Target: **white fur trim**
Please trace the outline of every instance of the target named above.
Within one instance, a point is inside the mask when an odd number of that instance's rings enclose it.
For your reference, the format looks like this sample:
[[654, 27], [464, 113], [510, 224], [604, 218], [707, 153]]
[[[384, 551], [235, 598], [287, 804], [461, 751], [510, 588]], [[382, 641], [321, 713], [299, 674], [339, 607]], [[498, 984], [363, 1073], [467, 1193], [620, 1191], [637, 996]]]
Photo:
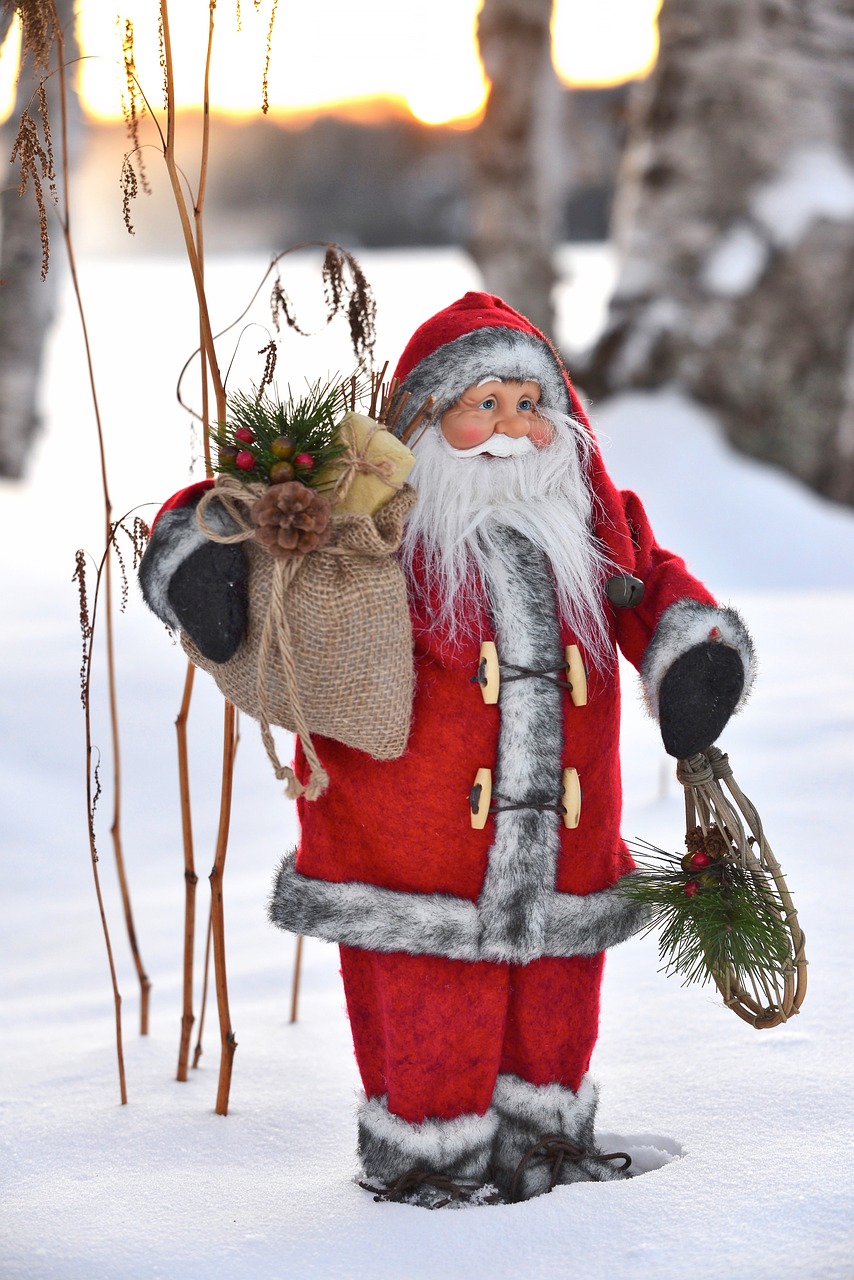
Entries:
[[359, 1155], [365, 1174], [390, 1185], [409, 1169], [416, 1168], [457, 1178], [483, 1180], [487, 1174], [498, 1120], [490, 1109], [485, 1115], [467, 1114], [450, 1119], [428, 1118], [417, 1124], [410, 1123], [389, 1111], [387, 1096], [363, 1098], [358, 1109]]
[[695, 646], [711, 640], [727, 645], [738, 652], [744, 668], [744, 687], [735, 711], [740, 711], [747, 699], [756, 675], [756, 659], [753, 643], [744, 621], [733, 608], [713, 606], [691, 599], [683, 599], [669, 606], [662, 615], [643, 657], [640, 670], [645, 700], [651, 715], [658, 720], [658, 692], [662, 679], [674, 661]]
[[[159, 619], [176, 632], [181, 630], [180, 623], [172, 608], [168, 594], [173, 575], [184, 561], [209, 541], [196, 521], [196, 504], [164, 512], [158, 519], [140, 564], [138, 576], [141, 590], [146, 603]], [[238, 527], [217, 502], [208, 506], [205, 518], [210, 527], [217, 533], [232, 533]]]

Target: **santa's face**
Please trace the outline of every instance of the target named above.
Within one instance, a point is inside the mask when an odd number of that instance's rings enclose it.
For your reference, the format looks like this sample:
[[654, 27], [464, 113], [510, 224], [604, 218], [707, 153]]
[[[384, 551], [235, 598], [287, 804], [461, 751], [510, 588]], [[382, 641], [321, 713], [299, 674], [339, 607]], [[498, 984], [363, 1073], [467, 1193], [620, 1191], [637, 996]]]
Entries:
[[464, 456], [474, 457], [483, 454], [506, 457], [545, 446], [552, 438], [552, 427], [541, 415], [538, 408], [541, 395], [540, 385], [534, 381], [518, 382], [490, 378], [468, 388], [454, 405], [444, 412], [440, 420], [441, 434], [452, 450]]

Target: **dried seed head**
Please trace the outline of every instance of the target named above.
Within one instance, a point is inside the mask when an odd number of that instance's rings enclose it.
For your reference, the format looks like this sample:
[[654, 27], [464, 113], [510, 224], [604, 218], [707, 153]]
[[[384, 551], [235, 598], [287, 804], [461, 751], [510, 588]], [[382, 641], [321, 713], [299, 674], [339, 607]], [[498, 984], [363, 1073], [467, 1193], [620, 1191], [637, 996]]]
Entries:
[[257, 397], [260, 402], [266, 388], [272, 384], [276, 368], [278, 352], [275, 342], [272, 338], [267, 345], [259, 350], [258, 354], [265, 357], [263, 373], [259, 384]]
[[139, 83], [135, 59], [135, 37], [133, 21], [125, 19], [122, 37], [122, 51], [125, 76], [125, 82], [121, 97], [122, 108], [128, 137], [132, 144], [131, 153], [136, 156], [139, 184], [144, 194], [150, 194], [151, 190], [140, 150], [140, 123], [146, 112], [145, 100]]

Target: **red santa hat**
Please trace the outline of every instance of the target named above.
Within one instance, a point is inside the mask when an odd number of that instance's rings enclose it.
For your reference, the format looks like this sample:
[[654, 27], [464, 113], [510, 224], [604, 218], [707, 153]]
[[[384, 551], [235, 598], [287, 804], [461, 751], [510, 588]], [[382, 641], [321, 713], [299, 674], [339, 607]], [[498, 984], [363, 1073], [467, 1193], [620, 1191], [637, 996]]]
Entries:
[[404, 430], [412, 416], [428, 396], [433, 396], [440, 411], [456, 402], [467, 388], [489, 378], [510, 381], [536, 381], [541, 389], [541, 406], [570, 414], [586, 425], [586, 417], [560, 358], [545, 334], [501, 299], [488, 293], [470, 292], [420, 325], [408, 343], [394, 372], [402, 390], [411, 394], [397, 427], [398, 434]]

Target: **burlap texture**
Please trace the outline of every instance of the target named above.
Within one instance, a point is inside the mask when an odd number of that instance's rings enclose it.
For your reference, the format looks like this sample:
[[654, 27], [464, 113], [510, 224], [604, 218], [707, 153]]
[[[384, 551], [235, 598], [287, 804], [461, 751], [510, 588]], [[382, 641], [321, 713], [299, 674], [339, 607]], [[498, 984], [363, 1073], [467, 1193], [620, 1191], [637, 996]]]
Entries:
[[[394, 554], [400, 543], [404, 518], [415, 502], [415, 491], [407, 485], [373, 516], [353, 512], [331, 516], [332, 539], [326, 546], [303, 557], [285, 591], [287, 627], [302, 719], [311, 734], [329, 737], [384, 761], [402, 755], [409, 736], [414, 684], [413, 647], [406, 586]], [[221, 692], [243, 712], [263, 722], [259, 698], [259, 645], [270, 598], [275, 560], [251, 538], [243, 544], [250, 564], [248, 632], [233, 658], [221, 665], [203, 657], [184, 633], [180, 641], [191, 662], [212, 675]], [[268, 722], [298, 732], [280, 651], [273, 645], [264, 672]]]

